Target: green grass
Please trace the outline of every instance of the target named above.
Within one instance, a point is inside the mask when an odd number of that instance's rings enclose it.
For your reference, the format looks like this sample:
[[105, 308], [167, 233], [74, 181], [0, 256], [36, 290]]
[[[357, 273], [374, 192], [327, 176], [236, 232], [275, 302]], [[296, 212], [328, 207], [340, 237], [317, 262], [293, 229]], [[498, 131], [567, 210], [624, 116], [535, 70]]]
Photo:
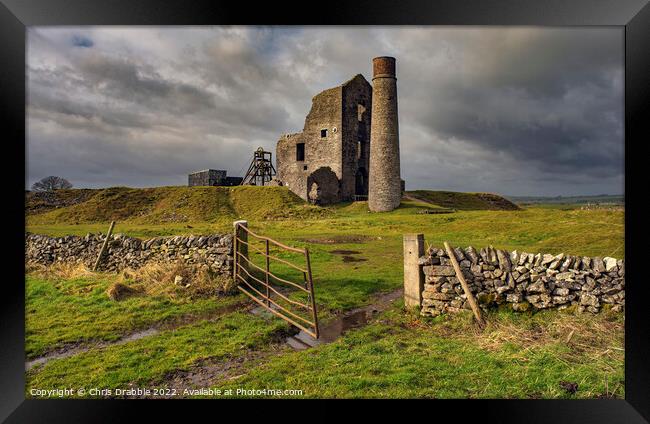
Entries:
[[[403, 207], [388, 213], [372, 214], [365, 211], [365, 201], [329, 208], [331, 216], [315, 219], [287, 219], [270, 221], [244, 215], [240, 218], [248, 219], [250, 228], [285, 242], [301, 244], [304, 239], [333, 237], [342, 234], [374, 237], [372, 243], [349, 243], [357, 247], [363, 248], [390, 243], [385, 248], [399, 244], [404, 233], [424, 233], [428, 243], [441, 246], [445, 240], [456, 246], [473, 245], [478, 248], [490, 244], [503, 249], [516, 249], [532, 252], [564, 253], [576, 255], [624, 257], [624, 212], [613, 210], [566, 210], [536, 206], [519, 211], [461, 211], [450, 214], [417, 214], [417, 210], [425, 207], [413, 202], [403, 202]], [[232, 231], [232, 218], [226, 221], [213, 223], [203, 222], [157, 224], [117, 223], [115, 230], [132, 236], [145, 238], [160, 235], [196, 234]], [[41, 224], [30, 222], [26, 229], [31, 232], [56, 236], [70, 234], [84, 235], [89, 232], [106, 231], [108, 224], [96, 223], [74, 225], [53, 223]]]
[[427, 243], [442, 247], [443, 241], [448, 241], [455, 246], [473, 245], [478, 248], [491, 244], [501, 249], [517, 249], [529, 252], [561, 253], [590, 256], [608, 256], [624, 257], [624, 211], [592, 211], [572, 210], [568, 211], [535, 207], [520, 211], [461, 211], [451, 214], [420, 215], [412, 212], [413, 208], [401, 208], [389, 213], [376, 214], [348, 212], [345, 207], [338, 209], [336, 217], [319, 220], [305, 220], [297, 222], [251, 222], [250, 227], [285, 241], [333, 237], [337, 235], [357, 235], [374, 237], [372, 242], [348, 245], [364, 249], [389, 250], [400, 244], [404, 233], [424, 233]]
[[[495, 247], [521, 251], [624, 258], [624, 212], [620, 210], [584, 210], [536, 205], [520, 210], [489, 210], [490, 205], [475, 205], [476, 196], [456, 196], [453, 206], [433, 194], [426, 200], [405, 200], [399, 209], [386, 213], [369, 213], [365, 202], [346, 203], [324, 208], [307, 205], [283, 188], [159, 188], [141, 198], [126, 189], [109, 189], [95, 200], [28, 217], [27, 231], [55, 236], [105, 231], [109, 220], [121, 216], [114, 231], [142, 238], [165, 235], [231, 232], [233, 219], [248, 219], [251, 230], [294, 246], [307, 246], [310, 251], [319, 316], [325, 320], [333, 314], [370, 303], [372, 295], [397, 289], [402, 286], [402, 236], [406, 233], [424, 233], [427, 243], [441, 247], [444, 240], [455, 246]], [[551, 311], [531, 315], [495, 312], [488, 317], [491, 325], [481, 337], [473, 335], [472, 327], [464, 315], [433, 320], [420, 319], [397, 308], [379, 316], [371, 325], [351, 332], [334, 343], [313, 350], [277, 355], [226, 386], [255, 388], [274, 387], [304, 389], [306, 397], [570, 397], [558, 385], [560, 380], [575, 381], [581, 386], [575, 397], [593, 397], [604, 392], [605, 374], [611, 391], [623, 377], [623, 337], [622, 316], [606, 314], [577, 316]], [[130, 383], [157, 384], [175, 369], [186, 369], [206, 358], [229, 358], [242, 354], [241, 345], [266, 350], [272, 333], [284, 325], [278, 320], [268, 322], [236, 311], [225, 315], [215, 322], [189, 325], [144, 339], [52, 361], [28, 374], [28, 387], [64, 387], [84, 384], [110, 388]], [[89, 340], [113, 340], [130, 331], [187, 315], [208, 315], [235, 300], [174, 301], [163, 298], [135, 297], [119, 302], [109, 301], [104, 292], [114, 278], [45, 279], [29, 274], [27, 280], [27, 354], [31, 357], [69, 342]], [[531, 329], [546, 329], [543, 343], [526, 341]], [[564, 344], [566, 325], [579, 327], [571, 345]], [[333, 250], [352, 250], [359, 262], [347, 262]], [[188, 218], [182, 222], [167, 222], [169, 210]], [[455, 213], [421, 214], [422, 209], [436, 210], [453, 207]], [[273, 264], [272, 269], [281, 276], [290, 276], [289, 268]], [[522, 338], [507, 339], [503, 334], [522, 334]]]
[[[577, 316], [550, 311], [529, 315], [500, 312], [487, 315], [488, 327], [480, 334], [473, 324], [469, 313], [433, 320], [422, 320], [404, 313], [399, 306], [375, 318], [374, 323], [350, 333], [333, 343], [310, 350], [273, 357], [270, 361], [252, 368], [242, 378], [215, 386], [221, 389], [274, 387], [302, 390], [305, 397], [338, 398], [592, 398], [606, 392], [606, 376], [609, 390], [621, 397], [624, 393], [623, 353], [609, 347], [623, 348], [622, 319], [620, 314], [592, 316]], [[577, 393], [571, 396], [558, 385], [562, 381], [576, 382], [579, 386]], [[570, 324], [578, 328], [570, 344], [564, 343]], [[585, 341], [591, 344], [586, 347], [582, 346]]]
[[624, 195], [596, 195], [594, 196], [566, 196], [546, 197], [524, 196], [509, 196], [510, 199], [520, 204], [574, 204], [582, 206], [588, 204], [620, 205], [624, 204]]
[[186, 326], [128, 343], [82, 353], [66, 358], [51, 361], [27, 373], [27, 386], [41, 389], [60, 388], [128, 388], [130, 383], [140, 387], [145, 384], [160, 380], [173, 372], [190, 368], [193, 364], [206, 359], [216, 359], [235, 358], [246, 353], [246, 349], [253, 349], [266, 346], [279, 332], [286, 331], [287, 325], [279, 320], [267, 321], [249, 314], [235, 312], [211, 322], [203, 322]]
[[138, 296], [119, 301], [111, 301], [105, 292], [114, 277], [106, 276], [65, 279], [44, 279], [29, 274], [26, 278], [26, 321], [25, 348], [27, 358], [36, 357], [71, 343], [95, 341], [113, 341], [130, 332], [157, 324], [163, 324], [182, 317], [187, 318], [191, 316], [208, 316], [244, 300], [242, 296], [230, 296], [222, 298], [188, 299], [171, 299], [167, 297]]
[[[330, 237], [343, 234], [382, 237], [375, 244], [392, 239], [390, 247], [398, 243], [404, 233], [424, 233], [428, 242], [440, 245], [447, 239], [452, 245], [481, 247], [491, 244], [499, 248], [593, 256], [624, 256], [624, 212], [620, 210], [584, 210], [537, 205], [521, 210], [488, 210], [495, 205], [478, 194], [435, 191], [414, 191], [406, 193], [431, 202], [404, 200], [400, 208], [388, 213], [369, 213], [366, 202], [345, 203], [325, 208], [308, 205], [284, 187], [164, 187], [152, 189], [115, 188], [100, 190], [88, 200], [76, 205], [28, 216], [27, 231], [57, 236], [71, 234], [84, 235], [89, 232], [105, 232], [111, 219], [118, 219], [115, 231], [142, 238], [164, 235], [194, 234], [232, 231], [232, 222], [236, 219], [247, 219], [251, 228], [288, 242], [297, 243], [306, 238]], [[440, 214], [419, 214], [424, 209], [436, 210], [443, 208], [453, 208], [459, 212]], [[171, 211], [184, 220], [180, 222], [171, 221]]]

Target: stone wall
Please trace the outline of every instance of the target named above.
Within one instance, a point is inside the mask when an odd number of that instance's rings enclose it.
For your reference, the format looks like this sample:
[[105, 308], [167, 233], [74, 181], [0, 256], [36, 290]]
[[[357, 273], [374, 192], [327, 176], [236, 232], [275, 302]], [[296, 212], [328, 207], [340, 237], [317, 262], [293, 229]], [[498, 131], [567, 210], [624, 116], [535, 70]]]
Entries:
[[[232, 267], [233, 234], [218, 234], [191, 236], [158, 237], [146, 240], [142, 240], [118, 234], [112, 236], [98, 270], [115, 272], [127, 268], [136, 269], [150, 262], [173, 262], [181, 260], [189, 264], [206, 264], [215, 272], [230, 274]], [[26, 238], [26, 263], [36, 263], [44, 265], [50, 265], [57, 262], [82, 263], [89, 267], [93, 266], [106, 235], [88, 234], [84, 237], [76, 236], [52, 237], [27, 233]]]
[[[504, 305], [518, 311], [574, 307], [581, 311], [596, 313], [606, 304], [616, 311], [623, 311], [625, 303], [625, 278], [624, 261], [608, 257], [580, 257], [561, 254], [557, 255], [498, 250], [491, 246], [478, 251], [471, 246], [465, 249], [455, 248], [455, 254], [470, 289], [483, 309], [496, 305]], [[433, 246], [418, 260], [424, 275], [421, 314], [436, 316], [442, 313], [453, 312], [470, 308], [446, 251]]]

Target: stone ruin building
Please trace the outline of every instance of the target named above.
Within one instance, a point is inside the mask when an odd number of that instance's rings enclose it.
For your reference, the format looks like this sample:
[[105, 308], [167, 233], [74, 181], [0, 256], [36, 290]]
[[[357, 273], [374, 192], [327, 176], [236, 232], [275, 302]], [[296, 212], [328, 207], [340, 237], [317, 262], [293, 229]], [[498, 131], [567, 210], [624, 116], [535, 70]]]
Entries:
[[378, 57], [373, 59], [373, 86], [360, 74], [339, 86], [324, 91], [313, 97], [311, 110], [306, 117], [303, 132], [283, 135], [278, 142], [276, 150], [277, 170], [276, 182], [287, 187], [302, 198], [315, 204], [324, 205], [353, 200], [368, 200], [370, 211], [390, 211], [399, 206], [402, 193], [402, 183], [400, 175], [395, 59], [391, 57]]

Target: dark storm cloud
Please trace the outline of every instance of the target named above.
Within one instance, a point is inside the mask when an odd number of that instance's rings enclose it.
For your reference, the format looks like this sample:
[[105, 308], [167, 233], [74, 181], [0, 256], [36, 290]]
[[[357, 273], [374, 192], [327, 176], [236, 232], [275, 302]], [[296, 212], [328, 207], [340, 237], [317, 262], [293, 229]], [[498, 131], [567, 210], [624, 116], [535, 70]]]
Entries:
[[139, 66], [133, 61], [122, 58], [113, 58], [99, 54], [94, 54], [82, 58], [78, 63], [78, 71], [83, 77], [90, 89], [110, 93], [110, 96], [125, 101], [136, 103], [150, 108], [160, 106], [171, 109], [176, 113], [189, 114], [214, 109], [214, 100], [212, 95], [197, 87], [187, 84], [167, 80], [158, 75], [152, 67], [144, 65]]
[[275, 28], [253, 27], [87, 28], [31, 28], [28, 34], [28, 185], [45, 175], [63, 175], [79, 186], [185, 184], [187, 172], [208, 167], [226, 169], [232, 174], [239, 174], [258, 145], [273, 151], [279, 135], [300, 130], [314, 95], [361, 72], [370, 80], [371, 57], [389, 54], [398, 58], [398, 75], [402, 172], [408, 187], [497, 192], [516, 195], [621, 193], [623, 181], [622, 66], [622, 30], [611, 28], [518, 28], [446, 27]]
[[78, 47], [89, 48], [93, 46], [94, 44], [92, 40], [90, 38], [78, 35], [73, 35], [71, 41], [72, 45]]
[[[421, 108], [415, 112], [418, 124], [444, 137], [471, 140], [483, 148], [505, 153], [515, 161], [536, 167], [540, 173], [565, 174], [569, 183], [574, 174], [582, 173], [597, 178], [620, 174], [623, 157], [621, 130], [622, 126], [621, 53], [621, 39], [605, 31], [591, 31], [588, 37], [575, 37], [565, 31], [556, 30], [507, 46], [493, 59], [465, 67], [468, 71], [459, 78], [450, 77], [431, 91], [445, 103], [441, 108]], [[474, 60], [481, 60], [479, 43], [473, 46]]]

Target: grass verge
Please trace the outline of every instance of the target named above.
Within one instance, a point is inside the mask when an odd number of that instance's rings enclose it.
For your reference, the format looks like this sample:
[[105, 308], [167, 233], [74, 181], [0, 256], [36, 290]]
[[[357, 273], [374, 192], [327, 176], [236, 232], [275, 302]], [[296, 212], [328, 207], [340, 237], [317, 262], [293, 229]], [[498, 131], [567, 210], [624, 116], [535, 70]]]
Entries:
[[71, 344], [95, 341], [113, 341], [131, 332], [183, 318], [209, 316], [245, 300], [241, 295], [221, 297], [212, 296], [205, 298], [171, 297], [163, 294], [155, 296], [137, 295], [118, 301], [111, 300], [106, 292], [115, 282], [116, 276], [100, 274], [73, 278], [47, 278], [36, 275], [27, 275], [26, 280], [26, 323], [25, 348], [28, 359], [36, 357]]
[[175, 372], [189, 369], [195, 363], [209, 359], [221, 359], [225, 360], [242, 355], [249, 349], [255, 349], [266, 345], [287, 329], [287, 325], [279, 320], [267, 321], [246, 313], [235, 312], [214, 320], [185, 326], [121, 345], [81, 353], [71, 357], [52, 361], [27, 373], [26, 396], [30, 397], [29, 388], [48, 389], [80, 387], [106, 389], [127, 388], [144, 385], [149, 382], [158, 381]]
[[[349, 333], [335, 342], [309, 351], [296, 352], [271, 358], [267, 363], [252, 368], [242, 377], [233, 382], [225, 382], [216, 387], [222, 389], [234, 388], [257, 389], [265, 387], [302, 390], [305, 397], [350, 398], [592, 398], [614, 392], [614, 396], [624, 396], [623, 320], [621, 314], [579, 315], [554, 311], [546, 311], [531, 315], [496, 312], [487, 315], [488, 326], [482, 333], [477, 330], [469, 313], [429, 320], [403, 313], [399, 305], [392, 310], [379, 316], [370, 325]], [[577, 383], [578, 390], [572, 394], [561, 386], [561, 382]], [[572, 330], [571, 341], [566, 341]]]

